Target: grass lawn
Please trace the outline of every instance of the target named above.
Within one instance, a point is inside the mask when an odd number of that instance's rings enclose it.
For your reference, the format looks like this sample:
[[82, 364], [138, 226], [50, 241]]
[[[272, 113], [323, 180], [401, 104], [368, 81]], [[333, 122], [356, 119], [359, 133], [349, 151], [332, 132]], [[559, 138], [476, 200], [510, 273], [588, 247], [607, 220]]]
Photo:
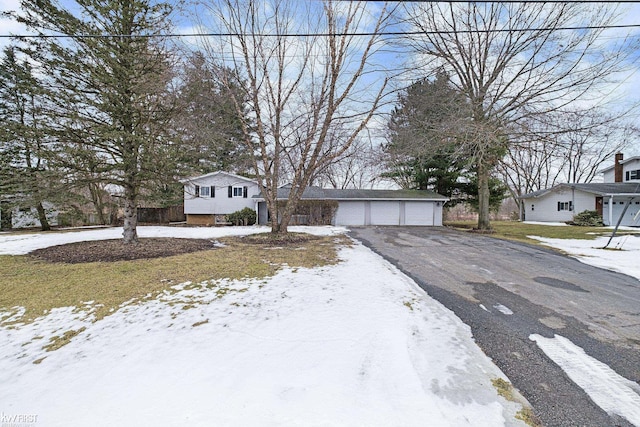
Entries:
[[[516, 221], [492, 221], [491, 225], [494, 231], [490, 236], [505, 239], [519, 241], [534, 244], [541, 244], [536, 240], [528, 238], [527, 236], [537, 236], [549, 238], [566, 239], [579, 239], [592, 240], [600, 236], [609, 236], [612, 230], [604, 227], [555, 226], [535, 224], [529, 224]], [[451, 221], [443, 224], [453, 228], [469, 230], [473, 228], [477, 225], [477, 221]], [[627, 231], [620, 231], [616, 234], [620, 235], [634, 233]]]
[[24, 307], [25, 313], [12, 320], [20, 322], [29, 322], [55, 308], [62, 307], [76, 307], [80, 309], [93, 310], [97, 320], [115, 311], [125, 302], [151, 298], [179, 283], [190, 282], [196, 283], [221, 279], [262, 278], [273, 275], [284, 263], [291, 267], [313, 267], [337, 263], [337, 246], [348, 242], [346, 237], [311, 237], [306, 241], [277, 245], [267, 241], [247, 243], [238, 238], [229, 237], [219, 239], [226, 247], [169, 257], [143, 260], [110, 262], [94, 262], [78, 264], [52, 263], [38, 260], [28, 256], [0, 255], [0, 324], [19, 312], [19, 307]]

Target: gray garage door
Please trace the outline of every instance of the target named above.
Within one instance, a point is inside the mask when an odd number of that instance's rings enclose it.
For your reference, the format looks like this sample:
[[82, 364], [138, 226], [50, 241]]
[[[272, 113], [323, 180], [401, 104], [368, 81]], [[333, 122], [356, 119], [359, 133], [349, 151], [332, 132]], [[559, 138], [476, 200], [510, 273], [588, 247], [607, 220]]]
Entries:
[[415, 202], [407, 201], [405, 204], [405, 225], [424, 225], [429, 226], [433, 225], [434, 213], [434, 206], [433, 202]]
[[338, 209], [336, 213], [335, 224], [348, 226], [351, 225], [365, 225], [365, 201], [340, 201]]

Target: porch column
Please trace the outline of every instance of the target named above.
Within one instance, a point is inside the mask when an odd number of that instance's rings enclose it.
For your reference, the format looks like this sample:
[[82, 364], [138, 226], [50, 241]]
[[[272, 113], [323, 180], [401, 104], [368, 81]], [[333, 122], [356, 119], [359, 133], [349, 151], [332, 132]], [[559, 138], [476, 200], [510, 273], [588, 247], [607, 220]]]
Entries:
[[613, 225], [613, 205], [614, 197], [612, 194], [609, 199], [609, 219], [608, 224], [609, 226]]

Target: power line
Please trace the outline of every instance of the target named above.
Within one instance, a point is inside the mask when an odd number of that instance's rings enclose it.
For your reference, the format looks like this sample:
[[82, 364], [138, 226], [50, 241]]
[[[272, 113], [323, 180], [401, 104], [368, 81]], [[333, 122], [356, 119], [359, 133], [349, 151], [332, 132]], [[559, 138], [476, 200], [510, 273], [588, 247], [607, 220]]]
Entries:
[[243, 34], [237, 33], [184, 33], [150, 34], [121, 35], [117, 34], [80, 34], [76, 35], [58, 34], [22, 34], [18, 35], [0, 34], [0, 38], [10, 38], [31, 39], [35, 38], [46, 39], [52, 39], [57, 38], [61, 39], [124, 38], [178, 38], [201, 37], [238, 37], [243, 36], [266, 37], [308, 38], [315, 37], [340, 37], [351, 36], [355, 37], [364, 36], [368, 37], [375, 36], [398, 36], [450, 34], [493, 33], [536, 32], [561, 31], [594, 30], [640, 28], [640, 24], [627, 24], [621, 25], [574, 26], [560, 27], [552, 27], [503, 29], [446, 30], [422, 31], [400, 31], [333, 33], [300, 33], [290, 34], [256, 33]]

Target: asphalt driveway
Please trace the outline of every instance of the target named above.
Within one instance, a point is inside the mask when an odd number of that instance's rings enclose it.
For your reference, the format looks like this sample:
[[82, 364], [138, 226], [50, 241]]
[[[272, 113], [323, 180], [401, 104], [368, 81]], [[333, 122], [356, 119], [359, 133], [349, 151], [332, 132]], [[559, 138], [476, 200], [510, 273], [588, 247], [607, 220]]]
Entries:
[[547, 249], [444, 228], [422, 227], [367, 227], [352, 229], [351, 235], [390, 261], [412, 278], [430, 295], [452, 310], [471, 328], [477, 343], [497, 364], [532, 405], [537, 416], [545, 426], [631, 426], [625, 419], [605, 412], [529, 339], [531, 333], [551, 337], [557, 334], [569, 339], [591, 356], [608, 365], [619, 374], [640, 384], [640, 280], [583, 264], [576, 260]]

